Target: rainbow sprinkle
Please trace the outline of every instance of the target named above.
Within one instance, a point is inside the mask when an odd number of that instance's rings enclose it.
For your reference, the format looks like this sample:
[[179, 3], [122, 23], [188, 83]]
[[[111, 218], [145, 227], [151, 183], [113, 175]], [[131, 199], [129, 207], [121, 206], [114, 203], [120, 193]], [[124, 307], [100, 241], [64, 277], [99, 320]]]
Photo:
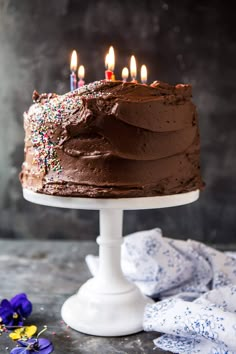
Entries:
[[[27, 133], [26, 142], [28, 141], [33, 148], [33, 164], [36, 165], [39, 171], [45, 174], [50, 170], [58, 173], [62, 172], [62, 168], [60, 164], [60, 161], [57, 155], [56, 149], [60, 144], [61, 139], [59, 138], [55, 142], [55, 135], [57, 128], [63, 131], [73, 118], [73, 124], [79, 123], [74, 121], [75, 117], [70, 114], [82, 106], [82, 97], [89, 98], [95, 98], [102, 97], [102, 93], [99, 89], [104, 85], [104, 80], [91, 83], [71, 92], [69, 92], [64, 95], [60, 95], [52, 96], [52, 94], [43, 94], [43, 102], [34, 103], [30, 108], [29, 111], [24, 113], [25, 125], [26, 135]], [[30, 132], [26, 131], [30, 128]]]

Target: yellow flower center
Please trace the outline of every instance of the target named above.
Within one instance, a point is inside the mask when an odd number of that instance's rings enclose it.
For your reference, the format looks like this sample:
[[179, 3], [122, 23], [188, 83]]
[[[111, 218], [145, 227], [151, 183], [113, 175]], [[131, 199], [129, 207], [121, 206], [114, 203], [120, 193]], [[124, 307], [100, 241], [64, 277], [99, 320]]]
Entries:
[[13, 318], [16, 319], [18, 318], [18, 314], [17, 313], [13, 313]]

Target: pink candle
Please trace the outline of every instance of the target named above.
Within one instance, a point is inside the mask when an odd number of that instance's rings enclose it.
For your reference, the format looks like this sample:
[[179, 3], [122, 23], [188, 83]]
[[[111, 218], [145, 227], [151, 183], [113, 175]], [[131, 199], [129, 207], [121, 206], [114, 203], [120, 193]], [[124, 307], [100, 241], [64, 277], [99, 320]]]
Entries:
[[78, 75], [79, 79], [78, 84], [78, 88], [84, 86], [85, 82], [83, 79], [84, 79], [85, 75], [85, 69], [83, 65], [80, 65], [78, 71]]

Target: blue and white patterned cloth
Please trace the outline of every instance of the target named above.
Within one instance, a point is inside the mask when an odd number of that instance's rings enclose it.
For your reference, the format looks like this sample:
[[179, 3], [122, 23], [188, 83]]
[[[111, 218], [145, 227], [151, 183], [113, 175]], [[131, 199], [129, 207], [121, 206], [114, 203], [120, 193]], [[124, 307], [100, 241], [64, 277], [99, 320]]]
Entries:
[[166, 334], [154, 340], [156, 346], [165, 350], [168, 350], [174, 353], [185, 354], [199, 353], [206, 354], [236, 354], [236, 285], [230, 285], [232, 286], [220, 287], [206, 293], [193, 302], [189, 302], [176, 297], [163, 300], [152, 305], [147, 305], [144, 316], [144, 330], [149, 331], [155, 331]]
[[[184, 241], [170, 239], [162, 236], [161, 230], [157, 229], [139, 232], [124, 237], [121, 262], [124, 274], [139, 287], [144, 294], [162, 300], [152, 305], [148, 305], [144, 314], [144, 330], [165, 333], [154, 341], [156, 346], [174, 353], [187, 354], [201, 353], [206, 354], [236, 354], [236, 259], [231, 255], [218, 251], [199, 242], [191, 240]], [[86, 260], [92, 274], [95, 275], [98, 265], [97, 257], [89, 255]]]

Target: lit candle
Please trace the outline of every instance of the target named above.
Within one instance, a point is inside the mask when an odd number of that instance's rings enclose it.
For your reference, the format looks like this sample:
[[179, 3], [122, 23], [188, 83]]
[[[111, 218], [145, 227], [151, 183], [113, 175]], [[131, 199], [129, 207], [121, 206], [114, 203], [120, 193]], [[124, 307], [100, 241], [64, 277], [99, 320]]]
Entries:
[[109, 51], [109, 57], [111, 61], [111, 66], [112, 76], [111, 80], [114, 81], [115, 81], [114, 69], [115, 67], [115, 55], [113, 46], [110, 46]]
[[105, 68], [108, 69], [109, 57], [109, 53], [107, 53], [105, 57]]
[[122, 76], [123, 82], [126, 82], [129, 75], [129, 71], [127, 67], [124, 67], [122, 71]]
[[132, 82], [136, 83], [137, 81], [136, 82], [137, 70], [136, 60], [134, 56], [135, 55], [132, 55], [130, 61], [130, 72], [132, 80]]
[[78, 71], [78, 76], [79, 80], [78, 83], [78, 88], [84, 86], [85, 82], [83, 79], [84, 79], [85, 75], [85, 69], [83, 65], [80, 65]]
[[115, 79], [113, 71], [114, 69], [115, 63], [115, 59], [114, 50], [112, 46], [111, 46], [108, 53], [105, 58], [105, 66], [107, 70], [105, 72], [105, 79], [110, 81]]
[[147, 80], [147, 69], [146, 65], [142, 65], [141, 68], [141, 72], [140, 77], [141, 75], [141, 80], [142, 84], [146, 84]]
[[76, 71], [77, 69], [77, 54], [75, 50], [73, 50], [71, 57], [71, 62], [70, 67], [71, 71], [70, 78], [70, 90], [72, 91], [76, 89], [77, 87]]
[[105, 59], [105, 66], [106, 70], [105, 71], [105, 79], [110, 81], [112, 77], [112, 72], [113, 71], [109, 70], [109, 61], [110, 63], [109, 53], [107, 53]]

